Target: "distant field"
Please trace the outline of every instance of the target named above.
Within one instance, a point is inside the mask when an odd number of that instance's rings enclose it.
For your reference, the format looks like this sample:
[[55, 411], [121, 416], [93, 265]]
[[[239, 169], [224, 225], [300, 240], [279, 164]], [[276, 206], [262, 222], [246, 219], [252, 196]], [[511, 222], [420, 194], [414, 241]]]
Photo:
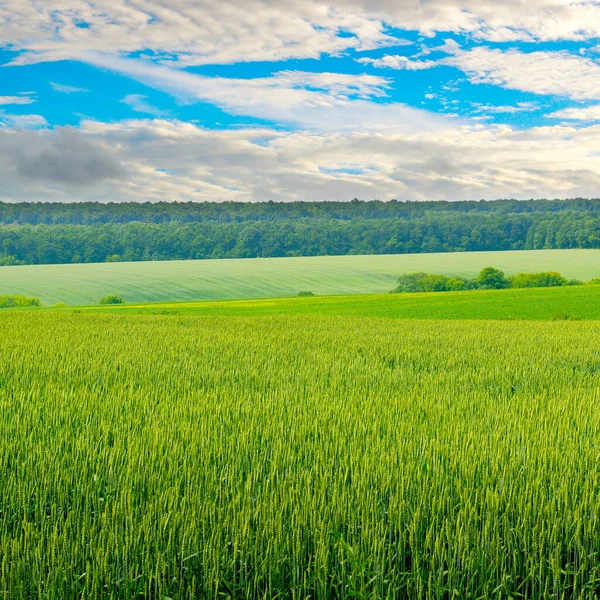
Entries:
[[[554, 288], [522, 289], [410, 294], [393, 294], [299, 298], [183, 303], [167, 303], [102, 307], [96, 306], [76, 310], [125, 314], [187, 315], [249, 317], [312, 315], [356, 317], [381, 317], [403, 319], [457, 319], [494, 320], [498, 319], [547, 320], [567, 315], [572, 318], [600, 320], [600, 285]], [[71, 309], [55, 309], [59, 311], [68, 311]]]
[[318, 295], [374, 294], [388, 292], [394, 287], [397, 277], [403, 273], [421, 271], [451, 275], [474, 276], [483, 266], [495, 266], [510, 274], [525, 271], [555, 270], [570, 278], [589, 279], [600, 276], [600, 250], [538, 250], [528, 251], [426, 254], [282, 258], [88, 264], [0, 267], [0, 294], [22, 294], [39, 297], [45, 304], [63, 302], [73, 305], [95, 304], [100, 297], [110, 294], [122, 295], [129, 303], [267, 298], [296, 296], [299, 291], [309, 290]]

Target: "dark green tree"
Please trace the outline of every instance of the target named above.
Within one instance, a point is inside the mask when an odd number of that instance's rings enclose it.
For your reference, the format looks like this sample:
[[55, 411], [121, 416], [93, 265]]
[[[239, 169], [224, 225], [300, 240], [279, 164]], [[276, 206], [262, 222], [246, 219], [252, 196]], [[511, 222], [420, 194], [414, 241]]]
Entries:
[[504, 272], [494, 267], [484, 267], [477, 278], [477, 282], [480, 288], [487, 289], [504, 289], [510, 287], [510, 281], [505, 276]]
[[103, 305], [111, 305], [124, 304], [125, 302], [123, 298], [117, 295], [109, 295], [99, 300], [101, 301], [98, 302]]

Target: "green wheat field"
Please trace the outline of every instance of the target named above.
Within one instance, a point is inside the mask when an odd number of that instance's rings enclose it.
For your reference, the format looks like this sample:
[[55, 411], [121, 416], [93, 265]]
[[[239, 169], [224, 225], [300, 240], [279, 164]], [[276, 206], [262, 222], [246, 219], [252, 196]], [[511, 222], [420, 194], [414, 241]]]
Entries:
[[[591, 599], [600, 597], [600, 285], [412, 294], [365, 294], [378, 276], [389, 291], [394, 257], [327, 257], [320, 262], [293, 258], [260, 281], [261, 260], [1, 268], [0, 273], [28, 273], [17, 291], [89, 305], [1, 310], [0, 324], [0, 598], [14, 599], [369, 599]], [[586, 280], [599, 275], [597, 253], [573, 253], [495, 253], [444, 264], [432, 256], [409, 258], [405, 268], [471, 275], [487, 263], [512, 271], [552, 269]], [[155, 301], [166, 291], [187, 281], [178, 269], [209, 265], [244, 300], [135, 303], [113, 306], [92, 305], [104, 294], [145, 288], [133, 274], [155, 269], [145, 291]], [[252, 299], [269, 291], [352, 289], [352, 281], [361, 281], [360, 295]], [[323, 289], [291, 276], [305, 260], [305, 273], [323, 280]], [[360, 279], [359, 272], [377, 264], [373, 281]], [[199, 278], [188, 283], [191, 298], [200, 296]], [[107, 269], [99, 280], [89, 277], [93, 269]], [[228, 297], [217, 285], [214, 297]]]
[[485, 266], [495, 266], [510, 275], [522, 272], [558, 271], [566, 277], [587, 281], [600, 275], [600, 250], [547, 250], [398, 255], [336, 256], [148, 262], [16, 266], [0, 268], [0, 294], [21, 294], [40, 298], [44, 304], [65, 303], [72, 305], [92, 304], [108, 294], [117, 294], [130, 303], [268, 298], [296, 296], [300, 291], [309, 290], [318, 295], [373, 294], [386, 293], [396, 287], [398, 275], [418, 271], [473, 277]]
[[210, 315], [67, 309], [6, 310], [0, 315], [0, 597], [11, 598], [257, 598], [388, 598], [597, 598], [600, 585], [600, 321], [464, 320], [409, 319], [337, 314], [330, 305], [328, 314]]
[[507, 319], [530, 320], [585, 319], [600, 320], [600, 284], [568, 287], [464, 291], [454, 292], [311, 297], [305, 298], [279, 298], [251, 300], [141, 304], [104, 306], [93, 305], [75, 308], [64, 307], [43, 309], [54, 312], [71, 312], [135, 314], [259, 317], [282, 315], [294, 316], [299, 315], [378, 317], [401, 319], [416, 319], [503, 320]]

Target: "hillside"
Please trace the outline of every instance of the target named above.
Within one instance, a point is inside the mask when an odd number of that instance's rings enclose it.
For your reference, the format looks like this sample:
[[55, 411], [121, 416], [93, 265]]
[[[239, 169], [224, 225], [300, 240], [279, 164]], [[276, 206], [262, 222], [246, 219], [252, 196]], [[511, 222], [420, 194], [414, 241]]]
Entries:
[[309, 290], [318, 295], [375, 294], [391, 291], [399, 274], [417, 271], [472, 276], [485, 266], [493, 266], [503, 269], [508, 274], [549, 270], [559, 271], [567, 277], [588, 280], [600, 275], [600, 250], [542, 250], [534, 251], [455, 253], [404, 255], [319, 257], [118, 263], [0, 267], [0, 294], [21, 294], [38, 297], [46, 304], [64, 302], [73, 305], [92, 304], [109, 293], [121, 295], [129, 303], [241, 299], [294, 296], [300, 291]]

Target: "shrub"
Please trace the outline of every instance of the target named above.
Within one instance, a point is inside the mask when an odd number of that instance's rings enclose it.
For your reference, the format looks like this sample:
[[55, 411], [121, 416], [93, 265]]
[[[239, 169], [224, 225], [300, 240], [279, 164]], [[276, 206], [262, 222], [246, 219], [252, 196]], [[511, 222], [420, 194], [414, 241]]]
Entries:
[[62, 308], [67, 307], [67, 304], [62, 302], [57, 302], [59, 303], [55, 303], [54, 306], [56, 308]]
[[520, 273], [512, 278], [512, 288], [528, 288], [551, 287], [556, 287], [569, 285], [569, 281], [557, 272], [543, 272], [539, 273]]
[[466, 289], [468, 281], [466, 279], [458, 277], [450, 277], [446, 279], [446, 286], [448, 291], [460, 291]]
[[313, 297], [314, 295], [315, 294], [311, 291], [301, 291], [299, 292], [298, 293], [298, 297]]
[[504, 272], [498, 269], [491, 267], [485, 267], [480, 273], [477, 279], [480, 288], [485, 289], [504, 289], [510, 286], [510, 281], [505, 276]]
[[99, 303], [103, 305], [111, 305], [124, 304], [125, 302], [123, 298], [117, 295], [108, 295], [100, 300]]
[[472, 280], [468, 280], [460, 277], [449, 277], [444, 275], [421, 273], [423, 272], [415, 272], [417, 273], [407, 274], [398, 278], [398, 287], [393, 291], [397, 293], [457, 291], [468, 289], [472, 284]]
[[[574, 279], [568, 280], [559, 273], [554, 271], [535, 273], [520, 273], [507, 279], [503, 271], [492, 267], [485, 267], [475, 280], [456, 276], [451, 277], [437, 274], [428, 274], [421, 271], [400, 276], [398, 280], [398, 285], [392, 293], [457, 291], [479, 289], [530, 288], [582, 285], [581, 281]], [[589, 282], [600, 286], [600, 277]]]
[[422, 280], [426, 278], [428, 275], [422, 272], [417, 272], [409, 274], [403, 275], [398, 278], [398, 287], [393, 291], [397, 293], [418, 292], [423, 291]]
[[600, 277], [592, 279], [589, 283], [593, 285], [600, 285]]
[[7, 308], [26, 307], [41, 306], [41, 302], [38, 298], [32, 297], [26, 297], [22, 295], [5, 295], [0, 297], [0, 308]]
[[0, 255], [0, 266], [9, 266], [26, 265], [25, 261], [19, 260], [14, 256], [10, 255]]

